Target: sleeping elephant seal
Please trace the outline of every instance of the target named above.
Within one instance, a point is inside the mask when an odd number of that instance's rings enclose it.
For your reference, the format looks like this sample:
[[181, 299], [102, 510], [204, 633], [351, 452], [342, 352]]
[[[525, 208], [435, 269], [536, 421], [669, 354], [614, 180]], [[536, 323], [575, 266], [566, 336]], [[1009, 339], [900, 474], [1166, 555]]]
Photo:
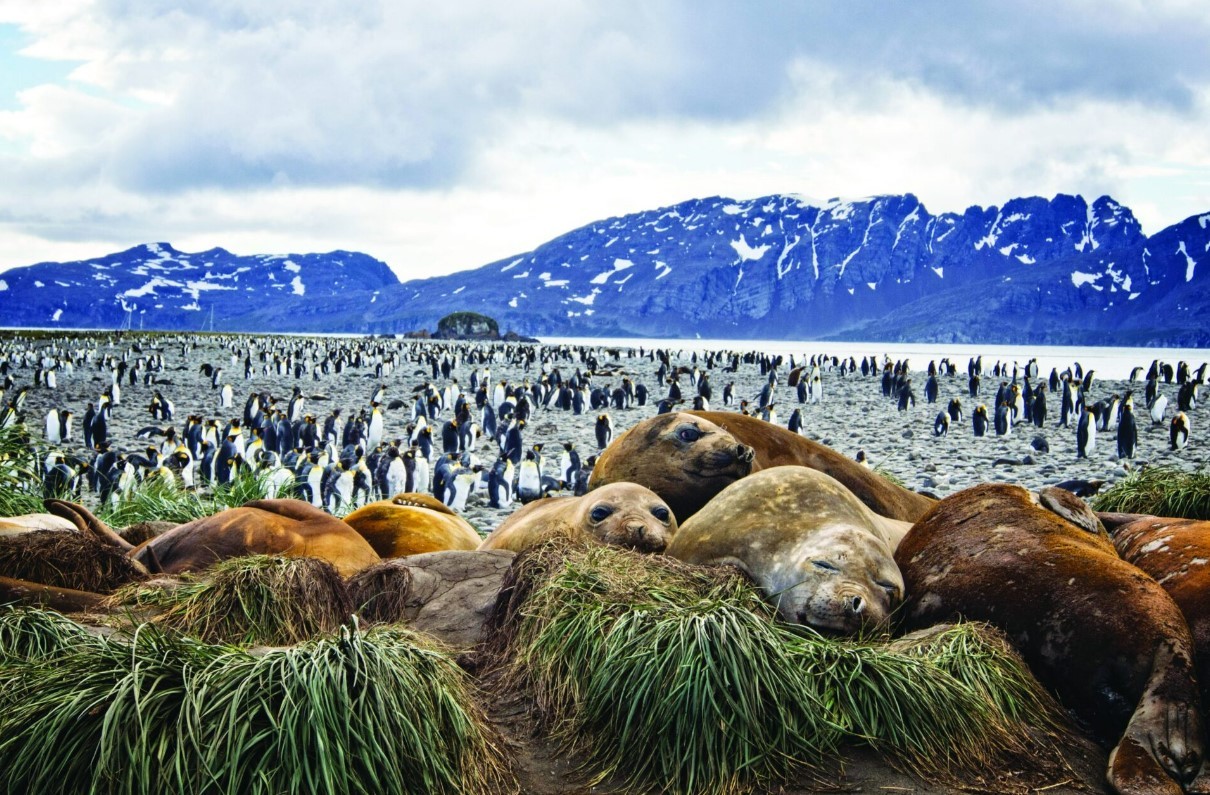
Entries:
[[753, 451], [709, 420], [686, 413], [667, 413], [642, 421], [625, 432], [600, 454], [590, 476], [589, 485], [590, 490], [606, 484], [621, 482], [639, 483], [657, 493], [672, 510], [679, 522], [683, 522], [729, 484], [749, 474], [752, 469]]
[[862, 628], [883, 625], [904, 596], [903, 581], [893, 559], [894, 549], [910, 525], [875, 515], [840, 482], [817, 470], [797, 466], [782, 466], [763, 470], [728, 486], [681, 526], [667, 553], [692, 564], [733, 564], [748, 573], [785, 620], [825, 631], [853, 634]]
[[823, 472], [840, 482], [870, 509], [881, 516], [908, 522], [916, 521], [935, 504], [935, 500], [905, 489], [828, 447], [759, 418], [732, 412], [694, 411], [688, 414], [708, 420], [754, 451], [753, 471], [779, 466], [800, 465]]
[[349, 576], [381, 560], [368, 542], [347, 524], [304, 501], [293, 499], [258, 500], [180, 525], [135, 547], [121, 537], [82, 506], [58, 500], [47, 500], [46, 508], [56, 515], [75, 521], [81, 532], [90, 532], [127, 552], [128, 556], [151, 572], [171, 574], [201, 570], [220, 560], [250, 555], [280, 555], [288, 557], [315, 557], [331, 563], [342, 576]]
[[1196, 778], [1202, 766], [1203, 733], [1192, 659], [1193, 640], [1178, 607], [1155, 581], [1119, 558], [1100, 524], [1079, 527], [1040, 505], [1030, 491], [1004, 484], [985, 484], [965, 490], [940, 501], [902, 540], [895, 557], [903, 574], [908, 597], [901, 614], [908, 630], [960, 618], [987, 622], [1006, 632], [1035, 674], [1110, 747], [1108, 782], [1121, 793], [1179, 793]]
[[366, 539], [380, 557], [384, 559], [449, 550], [476, 550], [482, 540], [471, 525], [450, 508], [429, 494], [401, 493], [389, 499], [371, 503], [344, 517], [344, 521]]
[[481, 550], [506, 550], [518, 552], [556, 538], [565, 538], [577, 542], [596, 542], [629, 548], [642, 552], [658, 553], [664, 551], [677, 532], [677, 521], [669, 507], [655, 492], [635, 483], [613, 483], [594, 490], [580, 497], [547, 498], [530, 503], [507, 517], [480, 545]]
[[1210, 521], [1153, 517], [1144, 517], [1118, 528], [1112, 535], [1114, 545], [1123, 559], [1141, 569], [1159, 583], [1173, 599], [1184, 614], [1194, 641], [1198, 678], [1201, 689], [1203, 711], [1210, 705]]

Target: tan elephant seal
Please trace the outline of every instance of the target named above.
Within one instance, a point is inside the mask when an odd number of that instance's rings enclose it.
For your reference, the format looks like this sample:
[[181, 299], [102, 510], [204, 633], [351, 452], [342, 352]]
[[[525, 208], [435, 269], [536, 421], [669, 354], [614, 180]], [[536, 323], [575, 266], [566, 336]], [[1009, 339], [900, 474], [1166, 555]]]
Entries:
[[[1159, 584], [1119, 557], [1100, 523], [1061, 494], [1036, 496], [1017, 486], [985, 483], [945, 498], [912, 527], [895, 554], [908, 591], [901, 615], [907, 630], [962, 618], [990, 623], [1005, 632], [1036, 675], [1111, 748], [1108, 781], [1119, 793], [1150, 795], [1204, 792], [1202, 719], [1194, 672], [1192, 636], [1179, 608]], [[1082, 524], [1073, 524], [1059, 514], [1073, 514]]]
[[824, 631], [852, 634], [866, 627], [883, 625], [904, 596], [903, 580], [893, 558], [895, 547], [911, 525], [875, 515], [842, 484], [825, 473], [798, 465], [764, 469], [728, 486], [681, 526], [667, 553], [692, 564], [732, 563], [748, 573], [786, 621], [803, 624]]
[[482, 539], [472, 526], [451, 509], [430, 495], [417, 493], [401, 493], [389, 499], [371, 503], [344, 517], [344, 521], [366, 539], [380, 557], [386, 559], [449, 550], [476, 550]]
[[663, 552], [678, 531], [677, 521], [668, 504], [650, 489], [635, 483], [612, 483], [578, 497], [549, 498], [530, 503], [509, 516], [479, 545], [481, 550], [501, 549], [518, 552], [556, 538], [563, 538], [578, 542], [596, 542], [653, 553]]
[[640, 483], [658, 494], [672, 510], [679, 522], [683, 522], [727, 486], [750, 473], [752, 469], [753, 451], [709, 420], [686, 413], [667, 413], [642, 421], [625, 432], [600, 454], [590, 476], [589, 489], [595, 489], [606, 484], [622, 482]]

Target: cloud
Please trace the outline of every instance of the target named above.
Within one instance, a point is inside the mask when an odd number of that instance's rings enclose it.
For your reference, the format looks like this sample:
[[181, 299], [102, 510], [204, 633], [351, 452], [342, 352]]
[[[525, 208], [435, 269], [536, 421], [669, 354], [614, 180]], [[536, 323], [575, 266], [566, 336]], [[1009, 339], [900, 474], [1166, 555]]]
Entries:
[[709, 194], [749, 195], [795, 190], [819, 196], [914, 191], [936, 212], [1033, 193], [1108, 192], [1137, 208], [1151, 230], [1210, 204], [1205, 178], [1210, 162], [1203, 131], [1210, 116], [1210, 16], [1198, 2], [1027, 2], [799, 3], [526, 1], [437, 3], [264, 0], [105, 0], [47, 3], [0, 0], [0, 23], [18, 24], [27, 39], [24, 56], [76, 64], [67, 83], [26, 88], [15, 109], [0, 114], [0, 225], [31, 251], [90, 241], [133, 244], [153, 239], [239, 249], [359, 248], [417, 274], [469, 267], [536, 246], [550, 237], [597, 218]]

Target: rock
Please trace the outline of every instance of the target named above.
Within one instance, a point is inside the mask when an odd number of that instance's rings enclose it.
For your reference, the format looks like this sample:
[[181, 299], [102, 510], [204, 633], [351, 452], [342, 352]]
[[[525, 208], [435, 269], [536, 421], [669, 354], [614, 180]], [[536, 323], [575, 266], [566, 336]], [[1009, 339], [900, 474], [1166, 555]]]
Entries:
[[349, 583], [357, 604], [371, 603], [376, 594], [401, 587], [406, 590], [401, 600], [391, 599], [400, 608], [395, 616], [376, 615], [376, 620], [396, 620], [413, 629], [430, 634], [447, 644], [459, 648], [469, 648], [480, 642], [504, 577], [515, 556], [513, 552], [494, 550], [490, 551], [441, 551], [385, 561], [362, 572]]
[[493, 318], [473, 312], [454, 312], [440, 319], [434, 338], [441, 339], [476, 340], [500, 340], [499, 328], [497, 322]]

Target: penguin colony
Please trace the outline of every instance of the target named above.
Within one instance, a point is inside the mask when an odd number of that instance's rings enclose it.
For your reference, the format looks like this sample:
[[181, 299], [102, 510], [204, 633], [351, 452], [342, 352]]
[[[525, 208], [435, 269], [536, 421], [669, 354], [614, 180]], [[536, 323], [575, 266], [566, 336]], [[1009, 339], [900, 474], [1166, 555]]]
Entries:
[[264, 478], [270, 495], [289, 492], [338, 515], [403, 491], [426, 491], [467, 516], [485, 532], [520, 504], [551, 495], [583, 494], [595, 455], [627, 428], [656, 413], [691, 408], [746, 412], [832, 446], [900, 477], [911, 488], [942, 494], [970, 484], [945, 477], [952, 462], [968, 459], [984, 481], [993, 462], [1003, 479], [1037, 487], [1075, 479], [1108, 481], [1142, 462], [1204, 464], [1195, 429], [1207, 366], [1153, 361], [1122, 382], [1103, 382], [1076, 363], [1061, 372], [1039, 373], [1036, 362], [997, 362], [986, 370], [980, 356], [961, 364], [941, 358], [916, 371], [910, 362], [813, 354], [777, 357], [755, 351], [686, 351], [496, 343], [171, 334], [100, 333], [37, 338], [11, 333], [0, 339], [0, 426], [22, 421], [48, 450], [43, 463], [45, 492], [108, 505], [150, 482], [181, 489], [210, 490], [251, 472]]

